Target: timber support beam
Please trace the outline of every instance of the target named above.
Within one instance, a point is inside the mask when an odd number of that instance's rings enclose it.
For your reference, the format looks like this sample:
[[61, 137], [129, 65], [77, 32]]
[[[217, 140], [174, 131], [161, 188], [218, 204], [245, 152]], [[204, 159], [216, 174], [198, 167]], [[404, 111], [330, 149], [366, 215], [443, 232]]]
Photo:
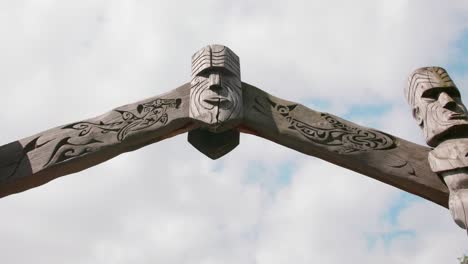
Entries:
[[[239, 143], [240, 132], [259, 136], [308, 155], [313, 156], [357, 172], [429, 200], [446, 208], [450, 197], [452, 213], [458, 224], [465, 228], [466, 216], [460, 213], [468, 196], [464, 171], [466, 159], [456, 159], [450, 148], [443, 145], [433, 150], [386, 133], [354, 124], [331, 114], [314, 111], [300, 104], [277, 98], [251, 85], [241, 81], [239, 57], [227, 47], [220, 45], [208, 45], [192, 56], [192, 72], [191, 81], [168, 93], [117, 108], [98, 117], [61, 126], [0, 147], [0, 197], [23, 191], [43, 184], [58, 177], [83, 170], [119, 155], [188, 131], [188, 142], [211, 159], [219, 158], [233, 150]], [[422, 107], [417, 98], [436, 94], [427, 90], [437, 90], [437, 98], [454, 112], [448, 119], [458, 121], [450, 133], [441, 128], [440, 136], [428, 135], [424, 129], [431, 146], [436, 146], [442, 141], [465, 136], [467, 120], [466, 110], [459, 99], [450, 101], [447, 96], [459, 95], [458, 89], [441, 96], [441, 88], [456, 87], [445, 79], [446, 73], [431, 69], [436, 72], [429, 83], [434, 85], [426, 88], [428, 81], [410, 79], [407, 97], [413, 107], [413, 113], [419, 122], [423, 120], [426, 126], [437, 124], [418, 116]], [[419, 79], [427, 75], [427, 70], [416, 74]], [[450, 157], [459, 162], [445, 162]], [[438, 84], [433, 80], [446, 80]], [[468, 145], [464, 140], [463, 147]]]

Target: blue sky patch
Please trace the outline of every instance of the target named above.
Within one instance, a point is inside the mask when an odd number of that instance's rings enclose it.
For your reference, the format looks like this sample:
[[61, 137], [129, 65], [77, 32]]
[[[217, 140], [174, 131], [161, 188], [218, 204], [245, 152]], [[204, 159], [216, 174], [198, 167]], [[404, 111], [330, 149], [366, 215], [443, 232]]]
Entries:
[[409, 207], [412, 203], [420, 202], [424, 201], [419, 197], [414, 195], [403, 191], [400, 191], [399, 195], [390, 205], [387, 210], [383, 215], [382, 217], [382, 221], [386, 222], [393, 226], [398, 226], [398, 218], [402, 211]]
[[455, 52], [454, 56], [449, 59], [451, 59], [447, 67], [449, 74], [457, 77], [461, 77], [468, 74], [468, 30], [465, 30], [461, 35], [459, 39], [454, 43], [454, 48]]
[[277, 183], [282, 186], [287, 186], [291, 183], [291, 179], [293, 172], [294, 174], [295, 167], [294, 169], [295, 163], [291, 162], [286, 162], [279, 165], [279, 174], [277, 177]]
[[214, 172], [218, 172], [218, 173], [222, 171], [224, 168], [224, 161], [222, 160], [217, 160], [219, 161], [214, 161], [214, 164], [212, 166], [212, 171]]
[[384, 232], [375, 234], [365, 234], [365, 238], [367, 243], [367, 249], [370, 251], [374, 250], [378, 244], [382, 244], [384, 249], [387, 251], [389, 250], [394, 242], [400, 239], [415, 239], [417, 235], [415, 231], [414, 230], [404, 229], [397, 229], [388, 232]]
[[357, 105], [353, 105], [349, 111], [342, 117], [351, 121], [352, 121], [356, 119], [371, 118], [379, 117], [379, 116], [383, 115], [391, 110], [392, 106], [392, 104], [388, 103], [384, 104], [377, 104]]
[[252, 184], [259, 185], [263, 188], [267, 189], [268, 192], [274, 193], [279, 190], [291, 184], [292, 176], [295, 170], [295, 163], [291, 161], [287, 161], [279, 164], [273, 168], [262, 162], [256, 161], [250, 161], [247, 167], [246, 178], [246, 184]]
[[390, 231], [377, 233], [364, 234], [367, 245], [368, 250], [373, 250], [378, 244], [382, 243], [385, 250], [389, 250], [389, 249], [394, 241], [400, 239], [415, 239], [417, 234], [416, 234], [415, 230], [405, 229], [401, 229], [399, 226], [399, 217], [402, 212], [408, 208], [411, 204], [424, 201], [419, 197], [406, 192], [400, 191], [396, 199], [394, 199], [382, 216], [381, 220], [383, 224], [390, 224]]
[[[390, 103], [380, 103], [378, 104], [358, 104], [352, 105], [344, 115], [340, 115], [340, 117], [352, 122], [362, 123], [362, 120], [368, 120], [368, 123], [362, 125], [372, 126], [376, 126], [375, 121], [380, 119], [379, 117], [387, 113], [391, 110], [393, 105]], [[310, 108], [316, 111], [325, 112], [331, 112], [331, 114], [336, 114], [331, 111], [332, 105], [329, 100], [321, 99], [308, 99], [304, 104], [305, 106]]]
[[311, 99], [307, 100], [304, 102], [304, 106], [313, 109], [317, 111], [326, 112], [331, 108], [331, 104], [329, 100], [322, 99], [318, 99], [314, 98], [316, 99]]

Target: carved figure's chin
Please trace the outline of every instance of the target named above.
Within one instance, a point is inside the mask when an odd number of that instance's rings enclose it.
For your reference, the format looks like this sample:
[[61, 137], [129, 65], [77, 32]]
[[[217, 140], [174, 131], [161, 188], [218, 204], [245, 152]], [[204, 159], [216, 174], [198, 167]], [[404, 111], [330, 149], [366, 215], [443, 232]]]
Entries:
[[225, 123], [229, 121], [229, 120], [233, 118], [233, 113], [232, 109], [225, 109], [219, 108], [218, 118], [218, 122], [221, 123]]
[[[239, 115], [232, 112], [232, 110], [225, 110], [219, 109], [219, 113], [216, 111], [211, 111], [205, 115], [201, 116], [197, 119], [202, 122], [207, 130], [215, 133], [219, 133], [233, 128], [237, 126], [241, 121]], [[217, 108], [214, 109], [218, 110]]]

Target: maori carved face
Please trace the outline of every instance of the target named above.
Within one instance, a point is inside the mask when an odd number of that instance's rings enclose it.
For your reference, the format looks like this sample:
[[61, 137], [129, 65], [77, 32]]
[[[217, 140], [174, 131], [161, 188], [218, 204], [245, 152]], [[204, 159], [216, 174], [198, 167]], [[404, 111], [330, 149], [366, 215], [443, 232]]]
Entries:
[[407, 99], [412, 108], [414, 117], [423, 131], [428, 145], [433, 146], [437, 146], [440, 142], [450, 138], [460, 137], [458, 132], [467, 129], [458, 129], [462, 126], [468, 128], [468, 112], [461, 100], [459, 91], [445, 70], [439, 67], [428, 67], [418, 69], [410, 76], [408, 84], [405, 91]]
[[211, 132], [221, 132], [233, 127], [242, 120], [242, 97], [239, 58], [227, 47], [220, 45], [209, 45], [200, 50], [192, 56], [192, 76], [190, 96], [190, 117], [204, 123]]

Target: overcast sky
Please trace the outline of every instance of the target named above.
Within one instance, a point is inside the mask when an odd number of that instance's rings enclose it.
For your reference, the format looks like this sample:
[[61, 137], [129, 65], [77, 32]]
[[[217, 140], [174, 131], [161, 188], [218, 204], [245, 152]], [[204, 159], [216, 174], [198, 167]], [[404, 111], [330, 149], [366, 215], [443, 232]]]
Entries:
[[[468, 103], [468, 0], [309, 1], [218, 1], [82, 0], [78, 1], [50, 0], [8, 1], [0, 1], [0, 88], [2, 132], [0, 136], [0, 146], [50, 128], [99, 115], [119, 106], [172, 90], [190, 79], [190, 59], [192, 54], [205, 45], [215, 43], [227, 45], [240, 57], [242, 79], [278, 97], [302, 103], [316, 110], [330, 112], [362, 125], [379, 129], [424, 145], [422, 134], [413, 120], [403, 95], [407, 76], [417, 67], [437, 65], [447, 68], [461, 91], [464, 101]], [[370, 264], [385, 263], [457, 263], [457, 258], [468, 253], [468, 236], [453, 221], [447, 209], [366, 177], [253, 136], [241, 135], [241, 145], [218, 161], [210, 160], [188, 144], [185, 134], [120, 156], [87, 170], [55, 180], [43, 186], [0, 199], [0, 258], [2, 263], [133, 263], [237, 263], [248, 264], [305, 263], [337, 264], [344, 262]]]

